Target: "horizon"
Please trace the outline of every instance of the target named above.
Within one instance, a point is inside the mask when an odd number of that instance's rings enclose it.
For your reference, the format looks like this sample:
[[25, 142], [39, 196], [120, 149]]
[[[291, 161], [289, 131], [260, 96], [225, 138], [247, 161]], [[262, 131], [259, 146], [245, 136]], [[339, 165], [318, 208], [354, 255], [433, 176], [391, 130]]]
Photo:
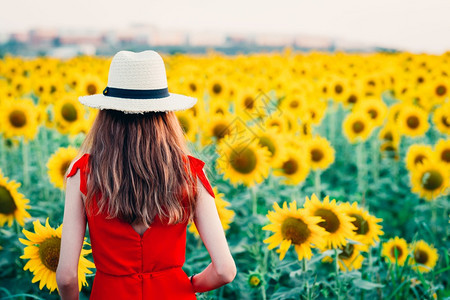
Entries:
[[[387, 0], [381, 0], [374, 2], [362, 2], [354, 0], [344, 0], [337, 3], [330, 0], [320, 0], [313, 3], [303, 1], [279, 0], [277, 7], [267, 1], [243, 1], [231, 0], [226, 3], [208, 2], [204, 0], [192, 0], [188, 3], [173, 0], [157, 3], [148, 3], [143, 0], [127, 0], [128, 8], [123, 6], [123, 2], [102, 0], [90, 3], [86, 0], [82, 0], [69, 6], [56, 0], [45, 0], [38, 2], [32, 2], [25, 0], [18, 0], [4, 4], [0, 17], [0, 33], [7, 34], [39, 28], [51, 28], [69, 31], [99, 31], [110, 30], [117, 31], [124, 30], [135, 24], [148, 24], [162, 31], [178, 30], [189, 34], [208, 33], [250, 35], [255, 34], [271, 34], [302, 35], [349, 41], [381, 47], [394, 48], [414, 52], [423, 52], [437, 54], [450, 50], [450, 39], [444, 39], [450, 30], [450, 2], [445, 0], [415, 1], [399, 0], [394, 3]], [[27, 6], [26, 10], [20, 9]]]

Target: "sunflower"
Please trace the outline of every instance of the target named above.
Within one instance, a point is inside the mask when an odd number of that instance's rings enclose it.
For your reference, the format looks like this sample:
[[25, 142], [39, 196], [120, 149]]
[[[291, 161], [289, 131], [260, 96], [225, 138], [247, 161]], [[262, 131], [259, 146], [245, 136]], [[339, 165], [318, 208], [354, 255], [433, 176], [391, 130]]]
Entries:
[[434, 268], [439, 257], [437, 250], [433, 246], [428, 244], [424, 240], [419, 240], [411, 245], [410, 250], [412, 258], [410, 261], [410, 264], [413, 265], [413, 269], [420, 272], [425, 273], [430, 271]]
[[38, 131], [37, 112], [36, 108], [31, 99], [19, 99], [17, 100], [9, 101], [2, 104], [2, 108], [0, 111], [0, 122], [2, 130], [6, 138], [17, 137], [23, 136], [25, 139], [32, 140], [36, 135]]
[[398, 145], [394, 145], [394, 143], [390, 142], [385, 142], [381, 144], [380, 149], [380, 153], [381, 153], [383, 158], [390, 157], [388, 158], [394, 159], [397, 161], [400, 159], [398, 147]]
[[275, 233], [262, 242], [268, 243], [268, 249], [270, 250], [279, 245], [278, 253], [280, 253], [280, 260], [283, 260], [292, 243], [298, 256], [298, 260], [306, 259], [310, 259], [312, 255], [312, 248], [317, 247], [322, 247], [326, 243], [325, 238], [328, 233], [318, 224], [323, 220], [319, 217], [308, 215], [304, 209], [298, 209], [295, 199], [289, 205], [289, 209], [286, 202], [283, 203], [283, 208], [279, 207], [278, 203], [274, 202], [273, 207], [275, 211], [268, 211], [267, 217], [271, 223], [262, 227], [263, 230], [269, 230]]
[[367, 114], [362, 111], [355, 111], [349, 114], [348, 114], [342, 124], [343, 132], [345, 136], [350, 143], [364, 142], [370, 136], [373, 131], [374, 127], [374, 123], [368, 118]]
[[398, 265], [403, 266], [407, 258], [408, 254], [408, 246], [406, 240], [402, 238], [396, 237], [390, 239], [386, 242], [382, 244], [382, 250], [381, 255], [385, 257], [386, 261], [393, 264], [397, 263]]
[[308, 113], [310, 117], [310, 121], [312, 124], [319, 125], [322, 121], [324, 117], [327, 110], [327, 104], [325, 101], [317, 100], [308, 104], [306, 108], [305, 107], [305, 112]]
[[273, 166], [278, 164], [285, 159], [286, 154], [286, 150], [283, 144], [286, 138], [286, 134], [281, 133], [277, 133], [277, 130], [273, 128], [263, 128], [258, 125], [255, 125], [251, 127], [252, 132], [256, 135], [259, 145], [263, 147], [267, 147], [270, 152], [270, 164]]
[[269, 99], [265, 99], [265, 95], [261, 94], [257, 91], [253, 89], [245, 89], [239, 93], [236, 98], [234, 102], [236, 114], [244, 119], [244, 120], [257, 119], [261, 120], [266, 117], [269, 112], [266, 111], [268, 105], [263, 100], [269, 101]]
[[306, 149], [309, 153], [311, 168], [315, 170], [319, 169], [324, 170], [330, 166], [334, 162], [335, 158], [335, 151], [326, 138], [316, 135], [306, 142]]
[[[230, 112], [229, 107], [230, 106], [229, 103], [225, 102], [215, 101], [207, 104], [209, 104], [209, 110], [208, 112], [214, 115], [218, 114], [220, 115], [224, 115]], [[194, 105], [193, 107], [195, 107]]]
[[411, 178], [412, 191], [419, 195], [419, 197], [425, 198], [426, 200], [430, 201], [439, 196], [444, 194], [446, 190], [450, 187], [450, 178], [448, 175], [448, 170], [443, 164], [438, 162], [434, 160], [424, 160], [424, 163], [416, 166], [416, 169], [411, 172]]
[[270, 167], [270, 151], [265, 147], [261, 147], [258, 143], [256, 138], [248, 134], [239, 134], [237, 135], [228, 135], [221, 140], [218, 145], [217, 150], [219, 154], [219, 158], [217, 162], [217, 166], [220, 172], [224, 174], [224, 179], [229, 179], [232, 184], [242, 183], [249, 187], [256, 183], [260, 183], [269, 175]]
[[396, 146], [396, 148], [398, 148], [400, 141], [400, 136], [397, 129], [396, 130], [396, 126], [389, 122], [384, 126], [382, 127], [379, 133], [379, 139], [383, 141], [384, 142], [389, 142]]
[[203, 145], [207, 144], [212, 140], [216, 142], [219, 142], [226, 136], [234, 135], [244, 129], [243, 124], [230, 113], [222, 115], [219, 114], [210, 116], [209, 121], [204, 123], [202, 134]]
[[65, 148], [59, 148], [49, 159], [47, 163], [48, 173], [49, 178], [51, 183], [57, 188], [64, 189], [64, 179], [68, 168], [73, 160], [74, 160], [78, 153], [77, 149], [71, 146]]
[[222, 98], [223, 100], [227, 100], [229, 95], [229, 87], [226, 83], [227, 81], [224, 77], [218, 76], [212, 76], [214, 77], [208, 79], [207, 82], [207, 91], [211, 98]]
[[[232, 221], [234, 217], [235, 213], [234, 211], [227, 208], [230, 204], [231, 203], [223, 199], [224, 195], [223, 193], [219, 193], [216, 187], [212, 187], [215, 195], [215, 203], [221, 223], [224, 230], [225, 231], [229, 229]], [[195, 235], [195, 236], [199, 236], [198, 230], [197, 229], [195, 223], [192, 222], [189, 227], [189, 231]]]
[[392, 124], [397, 125], [398, 118], [400, 113], [407, 104], [406, 104], [402, 102], [397, 102], [389, 107], [387, 115], [388, 123]]
[[56, 128], [63, 134], [78, 134], [80, 126], [85, 120], [84, 116], [86, 111], [84, 107], [76, 98], [75, 94], [67, 94], [55, 103], [54, 108], [54, 115], [56, 124]]
[[353, 239], [356, 228], [352, 223], [353, 219], [341, 211], [340, 206], [336, 204], [336, 200], [330, 201], [327, 195], [321, 203], [314, 193], [310, 200], [307, 196], [304, 205], [305, 210], [309, 215], [318, 216], [323, 219], [318, 225], [324, 228], [329, 233], [326, 238], [327, 243], [325, 247], [331, 248], [335, 248], [346, 245], [346, 238]]
[[378, 126], [382, 125], [385, 120], [387, 113], [388, 110], [386, 105], [383, 101], [376, 98], [371, 98], [367, 99], [364, 99], [364, 101], [361, 101], [357, 107], [357, 110], [363, 111], [367, 116], [369, 116], [374, 126]]
[[283, 111], [288, 110], [292, 112], [296, 115], [299, 116], [304, 113], [304, 112], [307, 107], [307, 98], [305, 94], [301, 92], [293, 91], [290, 92], [292, 93], [282, 100], [280, 108]]
[[377, 224], [383, 220], [371, 215], [365, 210], [359, 207], [356, 201], [351, 204], [346, 202], [340, 205], [344, 213], [353, 218], [352, 224], [357, 228], [354, 232], [357, 234], [354, 236], [356, 241], [366, 244], [370, 246], [375, 245], [375, 241], [379, 241], [379, 236], [385, 233], [381, 230], [382, 226]]
[[304, 181], [307, 177], [310, 172], [309, 160], [307, 156], [308, 152], [303, 149], [296, 149], [287, 145], [284, 150], [285, 152], [282, 159], [278, 164], [274, 164], [275, 168], [274, 168], [273, 172], [275, 176], [281, 176], [285, 178], [282, 182], [283, 184], [292, 185], [297, 185]]
[[283, 112], [283, 115], [276, 114], [272, 114], [267, 118], [265, 118], [263, 122], [262, 127], [267, 128], [271, 128], [275, 129], [278, 133], [287, 132], [289, 131], [289, 126], [288, 121], [285, 117], [285, 112]]
[[193, 115], [192, 111], [185, 110], [181, 110], [179, 111], [175, 111], [175, 115], [176, 115], [181, 127], [182, 127], [184, 133], [189, 141], [194, 142], [196, 141], [196, 136], [199, 131], [199, 127], [197, 119]]
[[253, 272], [248, 275], [248, 283], [251, 288], [256, 288], [261, 286], [262, 282], [262, 278], [261, 274], [256, 272]]
[[436, 127], [441, 133], [450, 135], [450, 102], [447, 102], [441, 106], [436, 109], [433, 114], [433, 123], [434, 123]]
[[428, 115], [426, 111], [416, 106], [412, 105], [405, 105], [399, 113], [397, 121], [398, 127], [401, 133], [412, 137], [416, 137], [421, 136], [425, 134], [429, 128], [429, 124], [427, 120], [428, 119]]
[[[367, 252], [369, 249], [368, 245], [359, 244], [351, 243], [347, 243], [338, 247], [341, 251], [338, 255], [338, 263], [340, 270], [344, 272], [361, 269], [363, 260], [364, 262], [364, 257], [360, 252]], [[322, 259], [322, 262], [326, 262], [330, 263], [334, 261], [334, 257], [327, 256]], [[327, 247], [323, 250], [328, 250], [331, 248]]]
[[3, 175], [0, 169], [0, 226], [2, 226], [7, 222], [9, 227], [11, 227], [14, 219], [15, 221], [22, 226], [24, 226], [24, 218], [31, 218], [30, 214], [25, 210], [30, 208], [28, 199], [26, 199], [24, 195], [18, 192], [18, 188], [19, 188], [21, 184], [14, 181], [8, 181], [9, 179]]
[[100, 77], [93, 75], [84, 75], [78, 87], [78, 94], [83, 95], [91, 95], [98, 94], [102, 93], [102, 92], [104, 88], [104, 84]]
[[[50, 226], [47, 217], [45, 226], [42, 225], [39, 220], [33, 221], [34, 229], [34, 233], [23, 229], [22, 231], [27, 239], [19, 238], [20, 242], [25, 245], [24, 253], [20, 258], [29, 260], [25, 265], [23, 269], [28, 270], [33, 273], [32, 283], [40, 281], [39, 288], [42, 290], [45, 285], [51, 292], [58, 289], [56, 279], [56, 272], [59, 260], [62, 228], [62, 223], [56, 230]], [[78, 278], [79, 292], [83, 286], [87, 286], [86, 275], [93, 272], [88, 268], [95, 268], [95, 264], [85, 258], [92, 250], [81, 249], [80, 257], [78, 265]], [[85, 240], [82, 245], [89, 245]]]
[[415, 170], [418, 164], [423, 164], [425, 159], [432, 160], [436, 157], [431, 146], [430, 145], [420, 144], [412, 144], [408, 149], [407, 153], [405, 157], [406, 166], [409, 171], [411, 171]]
[[434, 151], [438, 160], [443, 164], [447, 166], [450, 170], [450, 140], [440, 139], [437, 142], [434, 147]]
[[434, 80], [429, 84], [430, 92], [430, 96], [438, 102], [444, 101], [449, 95], [450, 91], [450, 84], [448, 79], [445, 79], [441, 78], [438, 80]]

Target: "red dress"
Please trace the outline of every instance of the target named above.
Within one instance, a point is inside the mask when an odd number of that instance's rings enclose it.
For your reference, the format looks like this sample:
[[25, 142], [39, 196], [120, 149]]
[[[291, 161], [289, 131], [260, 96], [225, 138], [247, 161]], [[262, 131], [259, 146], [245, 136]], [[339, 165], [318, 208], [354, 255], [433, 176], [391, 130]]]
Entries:
[[[187, 222], [173, 225], [163, 224], [157, 216], [149, 229], [146, 230], [142, 236], [134, 230], [131, 225], [117, 218], [107, 219], [105, 214], [87, 215], [87, 216], [93, 257], [96, 268], [96, 273], [93, 284], [90, 299], [105, 299], [112, 300], [116, 299], [131, 300], [147, 299], [170, 300], [196, 299], [195, 292], [186, 273], [182, 269], [185, 259], [186, 236]], [[80, 168], [80, 191], [86, 196], [86, 175], [88, 171], [87, 165], [89, 158], [89, 154], [85, 154], [75, 162], [67, 177], [74, 176]], [[189, 155], [189, 162], [192, 170], [199, 178], [211, 196], [215, 197], [213, 190], [204, 173], [203, 168], [204, 162]], [[98, 208], [94, 200], [93, 207], [95, 213]]]

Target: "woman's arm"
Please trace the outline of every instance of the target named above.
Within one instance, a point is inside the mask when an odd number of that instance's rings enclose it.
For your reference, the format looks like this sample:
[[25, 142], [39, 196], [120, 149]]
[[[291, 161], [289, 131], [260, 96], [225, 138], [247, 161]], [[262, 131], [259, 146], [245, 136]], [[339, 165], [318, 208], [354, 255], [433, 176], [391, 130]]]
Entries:
[[199, 179], [197, 179], [198, 192], [198, 196], [194, 218], [194, 222], [197, 228], [201, 238], [210, 255], [212, 262], [200, 273], [195, 275], [192, 280], [194, 290], [198, 292], [204, 292], [218, 288], [232, 281], [236, 275], [236, 268], [234, 260], [230, 252], [215, 203], [214, 199], [205, 188]]
[[64, 300], [79, 299], [78, 272], [78, 265], [80, 254], [84, 239], [86, 228], [86, 220], [84, 206], [80, 189], [80, 170], [74, 176], [67, 178], [66, 185], [66, 191], [61, 243], [60, 254], [58, 266], [56, 273], [56, 278], [60, 296]]

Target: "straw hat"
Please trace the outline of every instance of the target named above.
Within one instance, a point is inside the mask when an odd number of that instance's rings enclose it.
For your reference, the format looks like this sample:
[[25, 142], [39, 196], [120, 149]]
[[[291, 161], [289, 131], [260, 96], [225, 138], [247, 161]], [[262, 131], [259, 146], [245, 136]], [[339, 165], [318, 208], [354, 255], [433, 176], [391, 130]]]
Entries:
[[162, 58], [157, 52], [150, 50], [141, 52], [119, 51], [113, 58], [110, 66], [108, 78], [108, 83], [102, 94], [97, 94], [79, 97], [79, 101], [85, 105], [93, 108], [119, 110], [128, 113], [142, 113], [152, 111], [171, 111], [184, 110], [192, 107], [197, 102], [196, 98], [178, 94], [169, 93], [168, 88], [165, 66]]

